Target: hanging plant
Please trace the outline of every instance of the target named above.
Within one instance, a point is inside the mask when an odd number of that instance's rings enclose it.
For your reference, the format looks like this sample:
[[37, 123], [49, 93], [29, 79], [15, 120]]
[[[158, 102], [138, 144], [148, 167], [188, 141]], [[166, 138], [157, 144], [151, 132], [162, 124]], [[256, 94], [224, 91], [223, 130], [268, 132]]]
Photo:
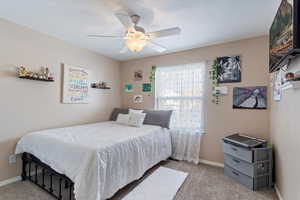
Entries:
[[218, 64], [217, 60], [214, 60], [213, 65], [212, 63], [211, 68], [209, 72], [209, 76], [212, 81], [212, 103], [216, 104], [218, 105], [220, 101], [219, 102], [220, 91], [215, 89], [217, 88], [215, 87], [218, 87], [218, 70], [217, 72], [218, 68], [219, 64]]
[[151, 69], [151, 70], [150, 74], [149, 79], [151, 83], [154, 82], [155, 78], [155, 76], [156, 66], [152, 66]]

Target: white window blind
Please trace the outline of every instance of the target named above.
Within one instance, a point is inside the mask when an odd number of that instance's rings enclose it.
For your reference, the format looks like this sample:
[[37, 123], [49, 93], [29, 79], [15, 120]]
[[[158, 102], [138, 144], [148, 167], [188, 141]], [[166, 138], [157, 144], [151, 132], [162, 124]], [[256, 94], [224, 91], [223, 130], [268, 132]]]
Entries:
[[155, 84], [155, 105], [156, 109], [165, 110], [173, 110], [173, 114], [171, 120], [171, 129], [182, 129], [193, 132], [202, 133], [204, 128], [204, 110], [203, 106], [204, 98], [204, 88], [205, 82], [206, 66], [205, 62], [200, 62], [202, 63], [197, 63], [182, 65], [175, 66], [157, 67], [156, 73]]

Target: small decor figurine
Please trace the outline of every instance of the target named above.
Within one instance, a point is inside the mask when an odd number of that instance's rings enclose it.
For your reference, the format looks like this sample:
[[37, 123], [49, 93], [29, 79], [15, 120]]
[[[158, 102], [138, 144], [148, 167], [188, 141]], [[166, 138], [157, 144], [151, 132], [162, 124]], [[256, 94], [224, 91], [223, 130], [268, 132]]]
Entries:
[[52, 73], [49, 72], [49, 68], [45, 67], [42, 67], [41, 72], [39, 73], [29, 71], [23, 66], [21, 66], [17, 68], [18, 77], [20, 78], [36, 80], [47, 81], [54, 81], [54, 77]]
[[18, 68], [17, 67], [18, 76], [21, 77], [26, 77], [28, 74], [28, 72], [25, 67], [21, 66]]
[[110, 86], [109, 88], [107, 83], [102, 81], [103, 82], [99, 82], [93, 83], [91, 85], [92, 88], [105, 89], [110, 89]]

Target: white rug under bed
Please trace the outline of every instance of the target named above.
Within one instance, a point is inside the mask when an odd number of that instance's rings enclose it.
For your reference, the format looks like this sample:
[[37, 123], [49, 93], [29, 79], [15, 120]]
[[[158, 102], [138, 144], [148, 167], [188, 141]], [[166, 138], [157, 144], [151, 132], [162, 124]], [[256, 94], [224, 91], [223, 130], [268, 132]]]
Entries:
[[187, 173], [167, 168], [163, 167], [160, 167], [156, 170], [132, 191], [122, 199], [125, 200], [142, 200], [140, 199], [147, 200], [173, 200], [177, 192], [187, 177], [188, 175]]

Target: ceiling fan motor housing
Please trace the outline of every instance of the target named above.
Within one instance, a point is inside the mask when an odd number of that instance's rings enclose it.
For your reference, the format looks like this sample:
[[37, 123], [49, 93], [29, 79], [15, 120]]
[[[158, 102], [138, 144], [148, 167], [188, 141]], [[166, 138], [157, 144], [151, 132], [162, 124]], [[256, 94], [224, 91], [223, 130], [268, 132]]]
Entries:
[[136, 14], [132, 15], [131, 14], [131, 19], [134, 24], [137, 25], [140, 19], [140, 16]]

